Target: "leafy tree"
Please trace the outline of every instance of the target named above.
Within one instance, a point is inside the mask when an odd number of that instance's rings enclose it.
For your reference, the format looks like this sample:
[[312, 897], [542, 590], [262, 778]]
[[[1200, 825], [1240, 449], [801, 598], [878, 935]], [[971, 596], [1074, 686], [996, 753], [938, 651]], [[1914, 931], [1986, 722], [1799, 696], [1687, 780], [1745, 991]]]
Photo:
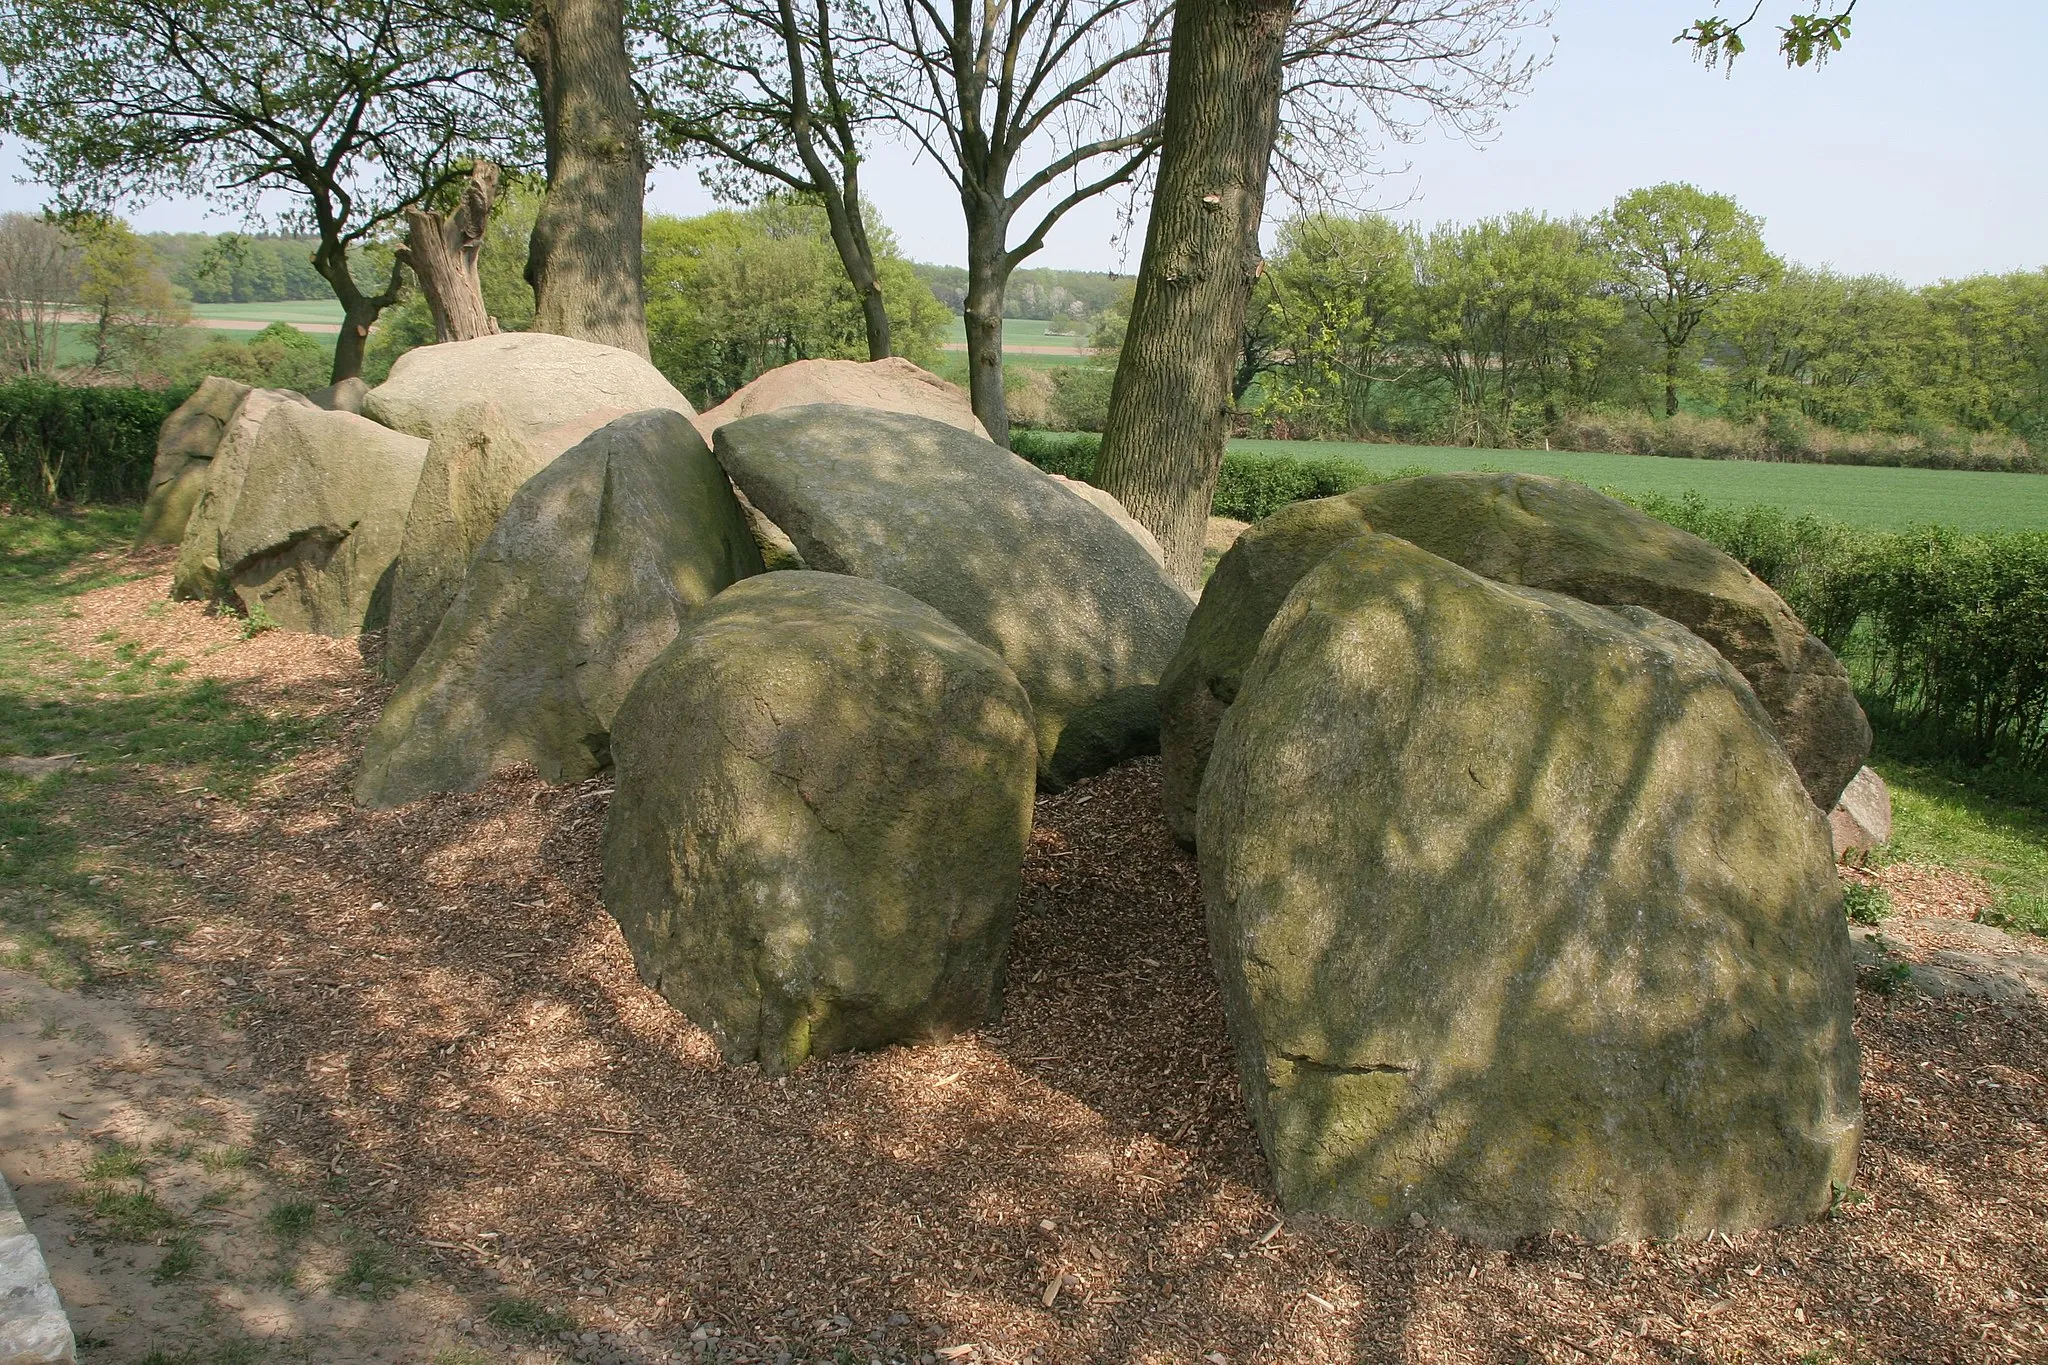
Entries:
[[178, 366], [179, 376], [189, 382], [208, 375], [217, 375], [260, 387], [287, 388], [307, 392], [329, 383], [330, 357], [325, 343], [283, 322], [273, 322], [245, 341], [219, 337], [185, 355]]
[[107, 369], [121, 355], [140, 360], [160, 353], [165, 329], [183, 324], [190, 312], [177, 300], [148, 243], [117, 218], [91, 215], [74, 220], [71, 232], [83, 244], [78, 266], [78, 298], [92, 316], [93, 367]]
[[1417, 244], [1413, 334], [1433, 370], [1452, 392], [1458, 413], [1454, 440], [1475, 445], [1511, 445], [1526, 431], [1590, 397], [1597, 387], [1602, 354], [1621, 318], [1621, 304], [1603, 287], [1607, 271], [1602, 252], [1586, 224], [1521, 213], [1468, 225], [1440, 227]]
[[[765, 370], [800, 359], [867, 357], [863, 303], [841, 270], [825, 210], [814, 202], [775, 197], [747, 210], [723, 210], [691, 219], [649, 218], [645, 267], [651, 352], [656, 365], [700, 406], [712, 406]], [[878, 226], [872, 230], [878, 276], [899, 353], [927, 365], [934, 357], [947, 314], [895, 250], [892, 238]]]
[[1761, 220], [1743, 211], [1731, 197], [1706, 193], [1686, 183], [1667, 183], [1623, 195], [1600, 219], [1597, 230], [1614, 263], [1617, 288], [1662, 341], [1665, 415], [1677, 414], [1679, 378], [1684, 358], [1696, 332], [1731, 297], [1760, 288], [1781, 268], [1763, 245]]
[[370, 325], [397, 296], [396, 273], [382, 287], [361, 285], [350, 267], [356, 250], [453, 177], [478, 153], [523, 165], [529, 140], [523, 83], [509, 79], [507, 46], [488, 9], [413, 0], [0, 0], [0, 127], [27, 141], [29, 171], [55, 189], [62, 209], [101, 209], [124, 198], [174, 192], [210, 195], [254, 212], [262, 194], [280, 192], [292, 202], [282, 220], [318, 238], [312, 264], [344, 308], [345, 320], [332, 364], [335, 380], [358, 373]]
[[840, 263], [861, 302], [870, 360], [892, 355], [891, 325], [859, 182], [863, 138], [879, 112], [858, 67], [866, 53], [839, 33], [833, 0], [800, 5], [793, 0], [729, 0], [706, 13], [663, 11], [655, 22], [667, 56], [652, 80], [656, 127], [686, 151], [722, 159], [726, 169], [708, 177], [728, 198], [757, 199], [762, 188], [809, 197], [823, 207]]
[[1375, 385], [1405, 369], [1400, 343], [1416, 288], [1409, 237], [1385, 217], [1348, 218], [1330, 214], [1302, 215], [1283, 226], [1252, 313], [1270, 329], [1273, 349], [1285, 358], [1276, 361], [1264, 408], [1304, 433], [1358, 435], [1365, 432]]

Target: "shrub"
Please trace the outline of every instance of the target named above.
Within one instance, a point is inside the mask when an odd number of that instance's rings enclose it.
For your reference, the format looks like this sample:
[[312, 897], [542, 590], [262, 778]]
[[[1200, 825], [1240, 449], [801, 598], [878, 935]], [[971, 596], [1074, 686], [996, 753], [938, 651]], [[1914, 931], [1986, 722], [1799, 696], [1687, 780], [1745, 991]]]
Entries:
[[16, 506], [40, 508], [67, 501], [120, 501], [137, 499], [146, 494], [159, 427], [171, 412], [190, 395], [190, 388], [156, 390], [132, 386], [76, 387], [38, 378], [24, 378], [0, 385], [0, 500]]
[[1682, 413], [1662, 421], [1637, 411], [1572, 413], [1552, 425], [1550, 440], [1558, 449], [1702, 459], [1726, 459], [2025, 472], [2048, 470], [2021, 438], [1999, 433], [1971, 433], [1927, 423], [1906, 432], [1848, 432], [1821, 426], [1794, 412], [1773, 411], [1747, 422]]
[[[1289, 503], [1305, 499], [1330, 496], [1387, 476], [1341, 459], [1305, 460], [1230, 451], [1224, 456], [1211, 509], [1213, 515], [1248, 521], [1260, 520]], [[1019, 430], [1012, 433], [1012, 450], [1048, 472], [1093, 483], [1101, 437], [1093, 434]]]

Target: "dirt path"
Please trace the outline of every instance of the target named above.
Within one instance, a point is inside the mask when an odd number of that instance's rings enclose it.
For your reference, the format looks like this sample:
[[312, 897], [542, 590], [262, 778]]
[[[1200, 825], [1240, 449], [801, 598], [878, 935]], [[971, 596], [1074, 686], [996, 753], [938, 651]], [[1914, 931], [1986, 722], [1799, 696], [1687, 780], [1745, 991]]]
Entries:
[[[161, 597], [160, 577], [80, 597], [59, 629], [66, 650], [112, 658], [145, 642], [222, 684], [252, 714], [318, 719], [326, 735], [240, 799], [208, 800], [109, 772], [66, 780], [67, 811], [121, 885], [149, 886], [151, 939], [120, 954], [106, 994], [78, 997], [9, 982], [7, 1167], [96, 1346], [86, 1361], [209, 1360], [585, 1360], [1123, 1362], [2040, 1361], [2048, 1342], [2048, 1013], [2021, 1005], [1860, 992], [1867, 1134], [1856, 1192], [1820, 1224], [1708, 1242], [1594, 1247], [1556, 1237], [1493, 1252], [1432, 1229], [1383, 1232], [1281, 1214], [1270, 1199], [1209, 972], [1196, 874], [1157, 819], [1157, 764], [1140, 762], [1040, 801], [1001, 1023], [949, 1044], [827, 1059], [780, 1081], [721, 1064], [708, 1038], [641, 986], [596, 893], [607, 781], [556, 789], [522, 775], [392, 812], [359, 812], [347, 799], [358, 741], [384, 695], [353, 644], [239, 630]], [[93, 1209], [100, 1190], [149, 1190], [190, 1223], [195, 1267], [161, 1285], [152, 1281], [180, 1233], [123, 1241]], [[139, 1174], [107, 1176], [116, 1139], [139, 1149]], [[317, 1212], [295, 1241], [276, 1209], [311, 1203]]]

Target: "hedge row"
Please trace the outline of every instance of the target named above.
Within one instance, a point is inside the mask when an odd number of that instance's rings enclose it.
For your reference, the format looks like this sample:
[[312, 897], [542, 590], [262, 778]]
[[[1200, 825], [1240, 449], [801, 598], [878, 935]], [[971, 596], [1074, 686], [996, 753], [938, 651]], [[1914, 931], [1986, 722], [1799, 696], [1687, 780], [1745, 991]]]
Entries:
[[1811, 515], [1793, 516], [1771, 506], [1714, 507], [1695, 493], [1676, 498], [1655, 496], [1629, 499], [1653, 515], [1700, 535], [1742, 562], [1779, 592], [1808, 625], [1846, 659], [1864, 695], [1898, 722], [1925, 728], [1961, 757], [1979, 763], [2002, 757], [2028, 767], [2048, 766], [2048, 532], [2029, 531], [1965, 534], [1946, 527], [1922, 525], [1893, 533], [1849, 526]]
[[[1932, 525], [1889, 533], [1765, 506], [1717, 507], [1698, 495], [1632, 497], [1610, 492], [1719, 546], [1776, 589], [1806, 623], [1846, 660], [1868, 705], [1894, 724], [1921, 730], [1947, 750], [1975, 763], [2001, 760], [2032, 768], [2048, 767], [2048, 532], [1963, 533]], [[1342, 461], [1305, 461], [1232, 453], [1224, 459], [1213, 512], [1255, 522], [1290, 501], [1330, 495], [1384, 477]], [[1087, 436], [1019, 433], [1017, 451], [1043, 467], [1078, 479], [1092, 477], [1098, 440]]]
[[137, 500], [146, 494], [158, 432], [165, 419], [191, 392], [190, 387], [154, 391], [134, 386], [76, 387], [33, 377], [0, 384], [0, 504], [39, 508], [62, 502]]

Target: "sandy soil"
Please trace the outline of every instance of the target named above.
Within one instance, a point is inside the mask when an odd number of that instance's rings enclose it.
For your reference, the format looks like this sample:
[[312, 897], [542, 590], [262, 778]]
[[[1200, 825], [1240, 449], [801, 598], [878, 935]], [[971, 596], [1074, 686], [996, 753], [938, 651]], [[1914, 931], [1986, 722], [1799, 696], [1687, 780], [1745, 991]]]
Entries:
[[[112, 650], [101, 634], [162, 641], [260, 707], [327, 715], [335, 735], [241, 802], [169, 800], [141, 776], [78, 787], [117, 867], [176, 868], [160, 907], [167, 935], [120, 994], [81, 1000], [10, 982], [8, 1167], [70, 1293], [101, 1300], [90, 1361], [134, 1361], [157, 1345], [259, 1338], [277, 1359], [589, 1359], [1117, 1361], [2040, 1361], [2048, 1353], [2048, 1013], [2032, 1007], [1859, 992], [1867, 1132], [1856, 1192], [1820, 1224], [1699, 1243], [1591, 1246], [1552, 1237], [1497, 1253], [1429, 1228], [1383, 1232], [1279, 1214], [1244, 1114], [1208, 964], [1195, 871], [1157, 820], [1156, 764], [1143, 761], [1040, 802], [1002, 1022], [950, 1044], [828, 1059], [780, 1081], [721, 1064], [708, 1038], [641, 986], [596, 893], [607, 780], [559, 789], [513, 773], [477, 793], [362, 813], [347, 800], [357, 740], [383, 696], [355, 645], [271, 634], [246, 642], [186, 605], [161, 606], [161, 577], [90, 595], [66, 629], [76, 650]], [[150, 1178], [196, 1210], [209, 1192], [205, 1144], [235, 1142], [256, 1156], [207, 1232], [207, 1267], [121, 1317], [159, 1253], [98, 1237], [80, 1204], [97, 1133], [167, 1144]], [[575, 1318], [571, 1342], [475, 1324], [507, 1294]], [[291, 1197], [318, 1201], [324, 1233], [293, 1249], [263, 1228], [260, 1211]], [[363, 1294], [332, 1269], [367, 1246], [385, 1250], [411, 1283]], [[281, 1289], [275, 1264], [288, 1252], [310, 1259]]]

